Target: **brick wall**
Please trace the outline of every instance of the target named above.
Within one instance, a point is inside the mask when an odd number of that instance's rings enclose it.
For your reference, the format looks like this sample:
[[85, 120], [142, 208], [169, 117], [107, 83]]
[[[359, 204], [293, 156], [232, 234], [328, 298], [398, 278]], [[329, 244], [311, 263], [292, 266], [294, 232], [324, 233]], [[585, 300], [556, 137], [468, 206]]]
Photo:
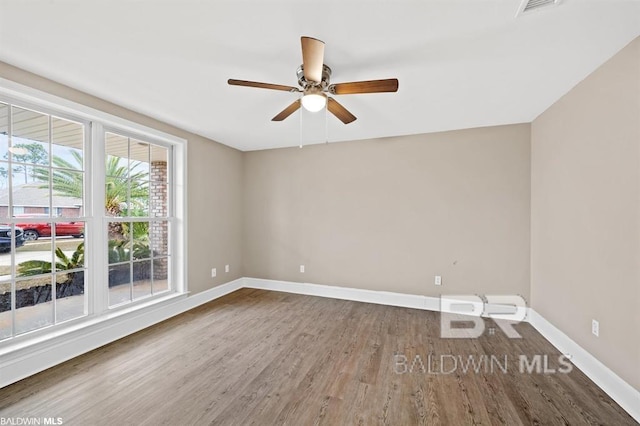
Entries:
[[[166, 217], [168, 213], [167, 210], [167, 202], [168, 198], [167, 189], [167, 162], [163, 161], [152, 161], [150, 169], [150, 217]], [[154, 255], [166, 254], [168, 249], [168, 224], [165, 220], [161, 222], [151, 222], [150, 231], [150, 237], [151, 245]], [[167, 262], [158, 261], [154, 263], [154, 279], [165, 279], [167, 276]]]

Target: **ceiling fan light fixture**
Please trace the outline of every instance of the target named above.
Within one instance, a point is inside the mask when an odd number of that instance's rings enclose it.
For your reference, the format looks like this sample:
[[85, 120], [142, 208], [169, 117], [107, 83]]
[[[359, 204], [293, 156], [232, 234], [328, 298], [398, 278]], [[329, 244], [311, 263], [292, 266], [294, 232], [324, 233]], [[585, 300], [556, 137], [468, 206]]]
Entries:
[[306, 90], [301, 100], [302, 106], [308, 111], [313, 112], [317, 112], [321, 110], [326, 107], [327, 101], [327, 96], [323, 93], [321, 89], [311, 88]]

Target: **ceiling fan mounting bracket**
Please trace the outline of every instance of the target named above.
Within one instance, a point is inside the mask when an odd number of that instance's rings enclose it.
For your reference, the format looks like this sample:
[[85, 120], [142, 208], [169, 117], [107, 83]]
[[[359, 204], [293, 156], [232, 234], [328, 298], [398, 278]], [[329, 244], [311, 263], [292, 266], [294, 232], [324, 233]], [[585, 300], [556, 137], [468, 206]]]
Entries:
[[296, 72], [297, 77], [299, 86], [303, 88], [303, 90], [314, 86], [321, 88], [324, 92], [330, 84], [330, 79], [332, 71], [330, 67], [324, 64], [323, 63], [322, 76], [321, 82], [317, 83], [308, 81], [304, 76], [304, 69], [303, 64], [299, 66]]

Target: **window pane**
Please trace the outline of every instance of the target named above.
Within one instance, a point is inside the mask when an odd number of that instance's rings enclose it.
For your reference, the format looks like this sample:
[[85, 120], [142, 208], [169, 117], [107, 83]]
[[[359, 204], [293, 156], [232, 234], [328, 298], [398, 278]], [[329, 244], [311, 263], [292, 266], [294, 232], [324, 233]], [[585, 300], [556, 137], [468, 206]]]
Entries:
[[9, 106], [6, 104], [0, 103], [0, 160], [8, 160], [8, 146], [9, 120]]
[[12, 107], [12, 121], [13, 127], [12, 132], [15, 143], [17, 139], [26, 142], [42, 142], [48, 145], [49, 139], [49, 119], [48, 115], [43, 114], [33, 111], [14, 106]]
[[[144, 163], [140, 161], [132, 161], [131, 166], [129, 170], [129, 175], [132, 181], [149, 181], [149, 163]], [[149, 185], [144, 185], [147, 186]]]
[[[127, 262], [131, 260], [131, 255], [130, 244], [129, 240], [121, 239], [109, 239], [108, 244], [108, 260], [109, 264], [121, 263], [122, 262]], [[110, 230], [115, 229], [121, 231], [123, 225], [129, 226], [128, 223], [115, 222], [111, 222], [109, 225]]]
[[150, 180], [158, 182], [168, 182], [168, 150], [167, 148], [155, 145], [151, 145], [151, 161]]
[[85, 247], [83, 239], [85, 222], [55, 222], [55, 252], [56, 270], [67, 270], [80, 269], [84, 267], [85, 253]]
[[58, 273], [56, 276], [56, 322], [60, 322], [83, 316], [85, 315], [85, 302], [84, 271], [77, 271], [68, 273]]
[[150, 145], [149, 143], [134, 139], [130, 139], [131, 167], [132, 175], [136, 173], [140, 173], [144, 174], [148, 176], [150, 160]]
[[[10, 249], [11, 251], [11, 235], [14, 235], [13, 229], [10, 225], [6, 225], [2, 224], [0, 227], [0, 280], [7, 280], [11, 279], [12, 273], [12, 267]], [[22, 241], [20, 236], [18, 236], [18, 240]]]
[[127, 208], [126, 215], [130, 217], [149, 217], [149, 181], [131, 179], [131, 189], [129, 202]]
[[84, 125], [55, 117], [52, 117], [52, 162], [53, 166], [67, 169], [84, 170], [83, 159], [84, 135]]
[[128, 177], [129, 161], [129, 145], [128, 138], [110, 133], [106, 133], [106, 138], [105, 142], [106, 146], [106, 175], [118, 178], [124, 178]]
[[50, 236], [51, 234], [52, 224], [47, 222], [40, 223], [28, 223], [19, 225], [24, 231], [25, 238], [33, 238], [36, 234], [38, 239], [33, 239], [26, 241], [24, 245], [20, 246], [19, 237], [16, 238], [16, 273], [18, 277], [26, 277], [44, 274], [51, 273], [52, 263], [52, 244]]
[[[9, 163], [0, 160], [0, 218], [7, 218], [11, 216], [9, 208], [9, 194], [10, 192], [8, 175], [9, 167]], [[0, 135], [0, 139], [3, 137]]]
[[24, 280], [16, 281], [16, 333], [18, 334], [47, 326], [53, 323], [53, 306], [52, 297], [51, 274], [37, 276]]
[[135, 260], [142, 259], [146, 259], [151, 257], [150, 243], [149, 232], [149, 222], [131, 222], [131, 229], [133, 241], [133, 257]]
[[133, 295], [135, 299], [146, 297], [151, 295], [151, 272], [152, 265], [151, 260], [146, 260], [133, 263]]
[[150, 211], [150, 217], [166, 217], [169, 215], [168, 206], [168, 202], [169, 190], [168, 185], [161, 183], [155, 182], [150, 183], [150, 196], [151, 200]]
[[165, 257], [163, 258], [155, 258], [153, 261], [153, 293], [155, 294], [164, 291], [169, 290], [169, 259]]
[[12, 131], [13, 136], [9, 150], [11, 159], [14, 163], [12, 168], [13, 170], [14, 184], [24, 184], [36, 182], [33, 165], [49, 165], [49, 117], [50, 116], [13, 106], [12, 113], [13, 126]]
[[128, 179], [122, 179], [111, 177], [106, 177], [105, 188], [105, 212], [107, 216], [118, 217], [123, 217], [126, 213], [128, 203], [129, 183]]
[[11, 257], [9, 254], [12, 248], [12, 241], [14, 241], [15, 247], [20, 247], [25, 243], [22, 229], [16, 227], [12, 225], [0, 224], [0, 276], [9, 275], [11, 274]]
[[78, 217], [83, 216], [83, 195], [84, 173], [61, 169], [53, 169], [52, 188], [53, 191], [52, 204], [53, 209], [52, 216], [57, 217]]
[[169, 254], [168, 248], [169, 230], [169, 225], [168, 221], [155, 221], [150, 223], [150, 233], [151, 247], [154, 257], [161, 256], [165, 256]]
[[50, 193], [48, 184], [49, 169], [39, 167], [35, 167], [29, 171], [33, 173], [37, 180], [35, 182], [23, 183], [19, 180], [13, 180], [13, 216], [20, 218], [48, 218], [50, 215]]
[[[51, 243], [50, 239], [52, 230], [52, 224], [46, 220], [49, 218], [44, 214], [41, 220], [37, 220], [37, 215], [30, 215], [17, 215], [17, 221], [16, 225], [19, 229], [15, 230], [18, 234], [22, 233], [23, 240], [18, 236], [16, 236], [16, 246], [19, 252], [28, 252], [37, 257], [40, 258], [43, 253], [51, 250]], [[0, 245], [3, 243], [0, 237]], [[6, 246], [9, 247], [8, 240]], [[21, 259], [25, 260], [23, 255]], [[51, 260], [50, 257], [46, 259]]]
[[33, 169], [32, 165], [48, 166], [49, 162], [48, 143], [36, 142], [14, 138], [12, 144], [9, 150], [11, 154], [11, 160], [14, 164], [14, 171], [19, 173], [14, 173], [14, 178], [22, 181], [22, 183], [33, 182]]
[[11, 336], [12, 332], [11, 298], [11, 282], [0, 282], [0, 339], [2, 339]]
[[110, 265], [108, 275], [109, 273], [109, 306], [117, 305], [126, 302], [131, 301], [131, 290], [130, 263], [123, 263], [125, 264]]

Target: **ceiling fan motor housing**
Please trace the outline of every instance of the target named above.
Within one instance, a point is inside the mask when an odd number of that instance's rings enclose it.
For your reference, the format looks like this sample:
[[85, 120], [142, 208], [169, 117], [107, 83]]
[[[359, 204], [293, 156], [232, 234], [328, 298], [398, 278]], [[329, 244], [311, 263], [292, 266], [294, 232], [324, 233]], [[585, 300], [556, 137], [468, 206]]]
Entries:
[[306, 80], [304, 76], [304, 69], [303, 64], [299, 66], [296, 72], [297, 77], [299, 86], [305, 90], [311, 87], [317, 87], [324, 91], [326, 90], [330, 83], [331, 72], [331, 68], [323, 64], [322, 74], [322, 78], [320, 82], [315, 82]]

